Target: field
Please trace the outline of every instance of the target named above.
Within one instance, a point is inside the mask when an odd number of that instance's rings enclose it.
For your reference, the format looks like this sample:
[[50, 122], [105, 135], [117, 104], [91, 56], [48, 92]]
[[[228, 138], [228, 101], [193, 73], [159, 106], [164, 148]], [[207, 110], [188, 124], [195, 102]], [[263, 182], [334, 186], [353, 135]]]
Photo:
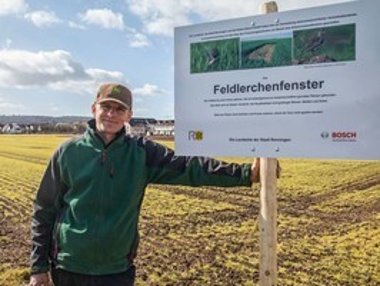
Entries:
[[[380, 161], [297, 160], [282, 159], [281, 163], [283, 170], [282, 178], [278, 182], [278, 251], [279, 277], [278, 286], [290, 285], [321, 286], [332, 285], [373, 286], [380, 285]], [[259, 210], [259, 185], [252, 188], [195, 188], [176, 186], [153, 185], [147, 190], [140, 222], [141, 243], [137, 260], [137, 285], [258, 285], [258, 231], [257, 218]], [[56, 146], [67, 138], [59, 136], [10, 136], [0, 135], [0, 285], [6, 286], [23, 285], [29, 278], [28, 265], [30, 245], [29, 227], [32, 201], [48, 159]], [[244, 162], [248, 160], [223, 158], [229, 160]]]
[[264, 40], [260, 40], [242, 41], [241, 44], [241, 68], [256, 68], [273, 67], [291, 65], [292, 63], [291, 38], [278, 38], [280, 39]]

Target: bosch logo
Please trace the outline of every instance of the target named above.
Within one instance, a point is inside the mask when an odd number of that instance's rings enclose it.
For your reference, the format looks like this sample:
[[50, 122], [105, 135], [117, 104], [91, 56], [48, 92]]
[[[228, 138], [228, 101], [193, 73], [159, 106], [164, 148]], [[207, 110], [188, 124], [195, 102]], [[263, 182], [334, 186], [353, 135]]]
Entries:
[[331, 136], [332, 136], [333, 139], [356, 139], [357, 135], [356, 132], [332, 132]]
[[356, 131], [334, 131], [329, 133], [325, 132], [322, 132], [321, 136], [323, 137], [321, 138], [328, 138], [322, 136], [326, 136], [322, 134], [326, 133], [330, 135], [329, 136], [333, 142], [356, 142], [357, 140], [358, 135]]
[[[330, 132], [326, 131], [322, 131], [320, 135], [322, 139], [327, 141], [326, 142], [332, 141], [335, 142], [356, 142], [357, 140], [358, 135], [356, 131], [336, 131]], [[327, 139], [329, 139], [329, 140], [325, 140]]]

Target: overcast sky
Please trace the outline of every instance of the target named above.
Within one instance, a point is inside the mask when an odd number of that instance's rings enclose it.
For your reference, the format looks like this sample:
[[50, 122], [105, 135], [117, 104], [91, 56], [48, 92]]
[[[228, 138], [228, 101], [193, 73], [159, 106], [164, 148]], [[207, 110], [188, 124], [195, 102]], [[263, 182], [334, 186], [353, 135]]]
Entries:
[[[78, 0], [0, 0], [0, 114], [35, 115], [88, 115], [99, 83], [110, 81], [122, 83], [130, 87], [134, 94], [134, 116], [139, 117], [153, 117], [159, 119], [174, 119], [174, 66], [173, 27], [211, 21], [258, 14], [260, 4], [267, 1], [243, 0], [97, 0], [92, 1]], [[348, 0], [278, 0], [279, 11], [283, 11], [344, 2]]]

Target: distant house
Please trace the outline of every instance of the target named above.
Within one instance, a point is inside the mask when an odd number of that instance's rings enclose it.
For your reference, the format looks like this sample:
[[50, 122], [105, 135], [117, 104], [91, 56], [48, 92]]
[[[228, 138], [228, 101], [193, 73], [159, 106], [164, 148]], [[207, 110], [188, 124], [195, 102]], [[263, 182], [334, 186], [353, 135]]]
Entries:
[[35, 131], [35, 127], [32, 125], [26, 125], [25, 128], [26, 133], [34, 133]]
[[74, 125], [70, 123], [64, 123], [58, 122], [60, 123], [56, 123], [54, 127], [54, 131], [58, 133], [74, 133], [75, 129], [75, 125]]
[[126, 125], [126, 129], [127, 133], [130, 133], [135, 135], [146, 136], [174, 136], [174, 120], [158, 120], [151, 118], [132, 118], [130, 122]]
[[13, 134], [19, 134], [24, 132], [25, 130], [24, 128], [19, 125], [15, 123], [7, 123], [9, 124], [5, 124], [2, 128], [2, 133]]
[[129, 128], [130, 133], [135, 135], [146, 136], [151, 134], [150, 125], [156, 123], [156, 120], [152, 118], [132, 118], [129, 123], [130, 127]]
[[150, 127], [152, 134], [150, 135], [159, 136], [174, 136], [174, 120], [160, 120], [158, 121]]

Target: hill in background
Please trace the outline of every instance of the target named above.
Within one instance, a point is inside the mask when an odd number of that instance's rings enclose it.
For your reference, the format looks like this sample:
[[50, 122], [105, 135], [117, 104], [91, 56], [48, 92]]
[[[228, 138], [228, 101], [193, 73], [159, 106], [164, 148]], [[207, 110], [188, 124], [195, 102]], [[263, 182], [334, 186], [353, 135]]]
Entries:
[[68, 123], [79, 122], [83, 121], [87, 121], [91, 118], [90, 117], [82, 116], [59, 116], [61, 117], [45, 116], [23, 115], [0, 115], [0, 124], [5, 124], [14, 123], [23, 125], [26, 124], [47, 124]]

